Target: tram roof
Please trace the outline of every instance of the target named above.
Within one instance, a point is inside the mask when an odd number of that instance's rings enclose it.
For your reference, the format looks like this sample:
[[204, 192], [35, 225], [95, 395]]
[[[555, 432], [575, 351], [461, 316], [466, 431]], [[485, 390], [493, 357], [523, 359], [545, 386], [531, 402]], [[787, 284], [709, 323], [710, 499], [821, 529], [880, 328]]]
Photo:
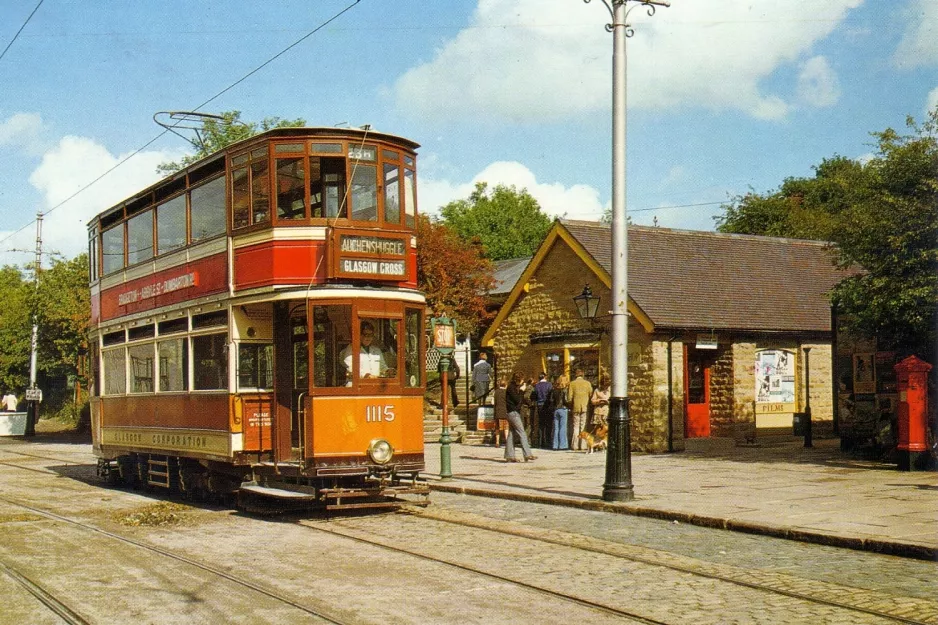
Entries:
[[226, 153], [237, 151], [248, 145], [282, 137], [302, 137], [306, 138], [325, 137], [353, 138], [365, 140], [387, 141], [412, 150], [419, 148], [420, 144], [409, 139], [393, 134], [375, 131], [369, 128], [303, 127], [285, 127], [268, 130], [231, 144], [167, 176], [99, 213], [89, 221], [89, 227], [97, 221], [152, 192], [159, 187], [175, 182], [191, 173], [225, 158]]

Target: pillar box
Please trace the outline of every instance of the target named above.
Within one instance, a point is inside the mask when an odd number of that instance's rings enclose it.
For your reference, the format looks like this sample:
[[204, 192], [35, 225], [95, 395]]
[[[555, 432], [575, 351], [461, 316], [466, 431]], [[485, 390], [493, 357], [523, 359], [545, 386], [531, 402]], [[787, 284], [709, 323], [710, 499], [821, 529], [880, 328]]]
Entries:
[[912, 470], [920, 456], [927, 450], [926, 437], [927, 403], [927, 375], [933, 366], [911, 355], [894, 366], [897, 376], [897, 387], [899, 398], [897, 414], [898, 426], [898, 469], [903, 470]]

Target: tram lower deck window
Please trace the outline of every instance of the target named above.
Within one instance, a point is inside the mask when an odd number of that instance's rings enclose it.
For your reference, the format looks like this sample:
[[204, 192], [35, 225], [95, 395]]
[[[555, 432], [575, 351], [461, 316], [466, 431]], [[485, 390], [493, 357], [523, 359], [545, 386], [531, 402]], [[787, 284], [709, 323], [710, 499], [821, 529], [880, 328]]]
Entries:
[[273, 389], [273, 344], [245, 344], [238, 345], [238, 383], [239, 389]]
[[192, 337], [194, 390], [220, 390], [228, 388], [227, 333], [196, 336]]

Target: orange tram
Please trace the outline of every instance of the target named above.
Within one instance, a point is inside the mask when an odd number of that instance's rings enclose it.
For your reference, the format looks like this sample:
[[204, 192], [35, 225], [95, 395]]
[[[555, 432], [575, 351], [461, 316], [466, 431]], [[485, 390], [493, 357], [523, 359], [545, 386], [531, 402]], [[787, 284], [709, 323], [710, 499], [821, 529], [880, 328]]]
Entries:
[[424, 469], [423, 400], [425, 385], [425, 299], [416, 286], [416, 142], [367, 129], [291, 128], [272, 130], [237, 143], [203, 159], [99, 214], [89, 224], [93, 444], [100, 476], [113, 484], [167, 488], [193, 498], [237, 494], [240, 505], [250, 508], [272, 499], [333, 509], [399, 505], [403, 500], [427, 504], [429, 489], [417, 476]]

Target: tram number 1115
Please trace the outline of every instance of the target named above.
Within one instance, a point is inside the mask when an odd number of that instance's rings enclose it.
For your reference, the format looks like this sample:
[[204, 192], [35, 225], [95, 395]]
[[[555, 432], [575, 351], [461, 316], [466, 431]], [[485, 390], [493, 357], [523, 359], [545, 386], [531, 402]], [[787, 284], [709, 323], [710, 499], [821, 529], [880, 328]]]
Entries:
[[366, 407], [366, 422], [392, 422], [395, 418], [394, 405], [370, 405]]

